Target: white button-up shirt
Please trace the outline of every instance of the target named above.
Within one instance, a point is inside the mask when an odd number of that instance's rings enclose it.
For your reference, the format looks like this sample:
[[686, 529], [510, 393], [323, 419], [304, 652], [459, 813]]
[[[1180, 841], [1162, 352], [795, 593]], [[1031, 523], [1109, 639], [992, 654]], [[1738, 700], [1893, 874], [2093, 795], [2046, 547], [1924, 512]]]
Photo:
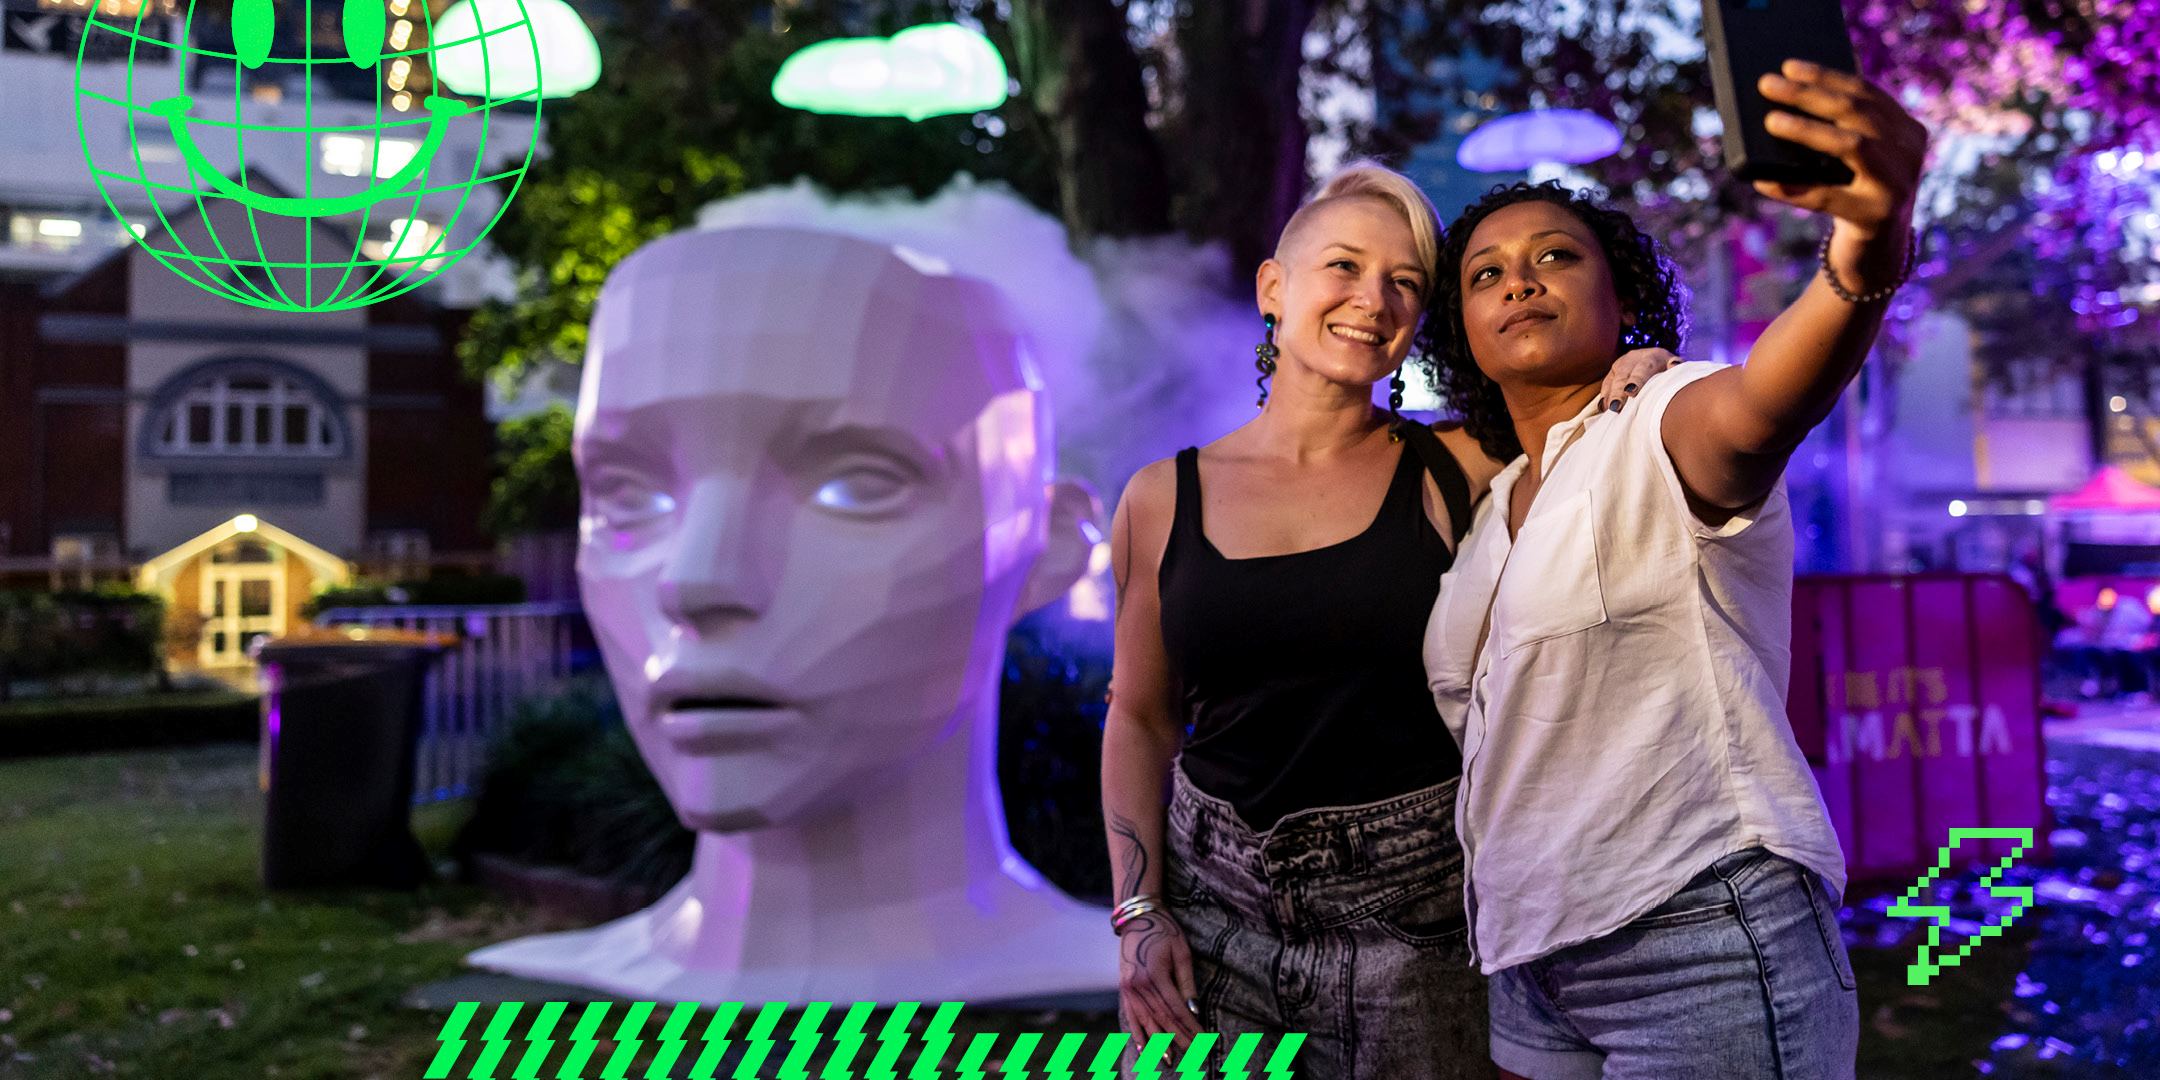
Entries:
[[1789, 727], [1784, 704], [1790, 664], [1793, 538], [1783, 482], [1758, 506], [1714, 528], [1693, 514], [1660, 432], [1673, 394], [1722, 366], [1697, 361], [1660, 373], [1617, 415], [1590, 408], [1547, 434], [1544, 482], [1516, 538], [1505, 522], [1512, 489], [1529, 464], [1521, 457], [1498, 475], [1443, 586], [1427, 630], [1424, 659], [1439, 711], [1464, 753], [1456, 823], [1468, 866], [1465, 889], [1473, 961], [1489, 974], [1610, 933], [1664, 902], [1719, 857], [1759, 844], [1818, 872], [1842, 896], [1845, 863], [1817, 785]]

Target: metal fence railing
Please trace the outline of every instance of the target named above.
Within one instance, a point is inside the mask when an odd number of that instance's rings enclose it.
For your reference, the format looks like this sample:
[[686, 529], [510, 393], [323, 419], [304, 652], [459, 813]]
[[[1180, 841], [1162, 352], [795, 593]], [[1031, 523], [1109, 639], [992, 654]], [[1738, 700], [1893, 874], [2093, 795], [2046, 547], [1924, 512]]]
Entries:
[[590, 632], [581, 609], [575, 604], [531, 603], [500, 605], [419, 605], [333, 608], [322, 612], [314, 620], [318, 626], [388, 627], [455, 636], [456, 642], [430, 670], [424, 691], [423, 722], [416, 765], [415, 802], [426, 803], [470, 795], [482, 772], [489, 738], [520, 701], [591, 662]]

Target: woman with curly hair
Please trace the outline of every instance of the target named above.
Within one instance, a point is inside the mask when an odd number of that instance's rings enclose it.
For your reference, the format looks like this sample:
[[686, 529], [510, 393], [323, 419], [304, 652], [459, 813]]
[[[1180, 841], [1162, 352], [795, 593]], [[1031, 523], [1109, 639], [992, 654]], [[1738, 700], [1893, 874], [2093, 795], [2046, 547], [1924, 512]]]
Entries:
[[[1292, 219], [1257, 276], [1264, 406], [1253, 420], [1215, 441], [1143, 468], [1125, 488], [1110, 536], [1119, 606], [1101, 779], [1121, 958], [1120, 1021], [1137, 1041], [1167, 1035], [1179, 1060], [1194, 1034], [1306, 1034], [1293, 1070], [1315, 1080], [1414, 1080], [1487, 1075], [1483, 978], [1468, 968], [1452, 807], [1460, 761], [1425, 688], [1418, 648], [1428, 612], [1474, 498], [1497, 467], [1460, 431], [1433, 432], [1374, 405], [1375, 384], [1398, 373], [1423, 320], [1439, 243], [1437, 215], [1416, 185], [1390, 170], [1364, 163], [1338, 171]], [[1616, 399], [1666, 364], [1667, 353], [1606, 357]]]
[[1764, 195], [1834, 217], [1813, 282], [1758, 340], [1744, 368], [1686, 362], [1655, 381], [1624, 415], [1598, 407], [1600, 375], [1620, 350], [1640, 341], [1672, 348], [1683, 329], [1683, 298], [1670, 265], [1625, 215], [1555, 186], [1515, 185], [1479, 200], [1452, 225], [1441, 257], [1430, 357], [1481, 446], [1515, 460], [1497, 476], [1430, 615], [1425, 658], [1432, 691], [1465, 761], [1457, 810], [1472, 958], [1490, 977], [1491, 1056], [1510, 1078], [1851, 1077], [1859, 1028], [1854, 980], [1834, 918], [1845, 875], [1840, 843], [1785, 717], [1794, 540], [1781, 476], [1790, 453], [1829, 411], [1871, 346], [1892, 293], [1911, 268], [1910, 217], [1927, 146], [1925, 130], [1872, 82], [1791, 61], [1761, 85], [1771, 99], [1824, 119], [1774, 112], [1770, 132], [1838, 156], [1856, 175], [1847, 185], [1756, 185]]

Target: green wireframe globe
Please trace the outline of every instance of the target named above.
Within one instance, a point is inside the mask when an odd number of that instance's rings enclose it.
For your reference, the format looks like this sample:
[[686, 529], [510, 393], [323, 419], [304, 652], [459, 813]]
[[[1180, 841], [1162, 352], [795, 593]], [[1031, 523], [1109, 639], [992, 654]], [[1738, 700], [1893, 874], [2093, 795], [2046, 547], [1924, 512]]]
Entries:
[[[186, 16], [155, 20], [148, 0], [131, 16], [94, 11], [85, 29], [74, 82], [77, 125], [92, 178], [115, 215], [127, 220], [122, 203], [154, 207], [155, 220], [137, 232], [139, 246], [180, 277], [210, 293], [249, 306], [291, 312], [322, 312], [362, 307], [416, 288], [472, 252], [499, 218], [500, 209], [459, 248], [448, 245], [461, 217], [488, 204], [473, 194], [490, 184], [508, 206], [537, 146], [540, 48], [525, 0], [477, 0], [477, 35], [436, 43], [427, 0], [342, 0], [321, 32], [312, 0], [298, 0], [299, 55], [278, 55], [272, 0], [232, 0], [233, 53], [191, 48]], [[435, 52], [459, 49], [522, 61], [494, 65], [497, 72], [521, 72], [463, 101], [430, 84], [427, 68]], [[85, 67], [94, 57], [126, 55], [126, 91], [118, 97], [86, 84]], [[353, 84], [357, 68], [374, 81], [374, 102], [335, 99], [322, 92], [331, 75]], [[230, 66], [233, 96], [191, 93], [203, 65]], [[531, 101], [535, 110], [508, 123], [492, 115], [498, 106]], [[355, 180], [333, 181], [319, 171], [341, 161]], [[247, 107], [251, 96], [280, 100], [275, 110]], [[443, 148], [474, 146], [453, 162]], [[258, 123], [251, 113], [276, 112], [275, 123]], [[264, 167], [250, 168], [250, 147]]]

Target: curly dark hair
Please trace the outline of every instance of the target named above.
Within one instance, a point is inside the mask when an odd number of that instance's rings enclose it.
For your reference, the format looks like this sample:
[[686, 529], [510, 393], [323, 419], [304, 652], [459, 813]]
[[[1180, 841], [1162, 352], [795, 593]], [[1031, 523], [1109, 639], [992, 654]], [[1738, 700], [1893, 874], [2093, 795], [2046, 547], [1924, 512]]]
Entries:
[[1461, 267], [1472, 232], [1485, 218], [1504, 207], [1530, 201], [1544, 201], [1568, 210], [1589, 228], [1605, 254], [1622, 310], [1635, 316], [1615, 348], [1615, 358], [1625, 349], [1655, 347], [1678, 351], [1687, 331], [1687, 291], [1675, 266], [1627, 214], [1553, 181], [1496, 186], [1468, 207], [1445, 231], [1430, 305], [1421, 333], [1419, 358], [1437, 395], [1462, 414], [1466, 430], [1497, 460], [1510, 461], [1523, 451], [1498, 385], [1480, 370], [1471, 354], [1462, 317]]

